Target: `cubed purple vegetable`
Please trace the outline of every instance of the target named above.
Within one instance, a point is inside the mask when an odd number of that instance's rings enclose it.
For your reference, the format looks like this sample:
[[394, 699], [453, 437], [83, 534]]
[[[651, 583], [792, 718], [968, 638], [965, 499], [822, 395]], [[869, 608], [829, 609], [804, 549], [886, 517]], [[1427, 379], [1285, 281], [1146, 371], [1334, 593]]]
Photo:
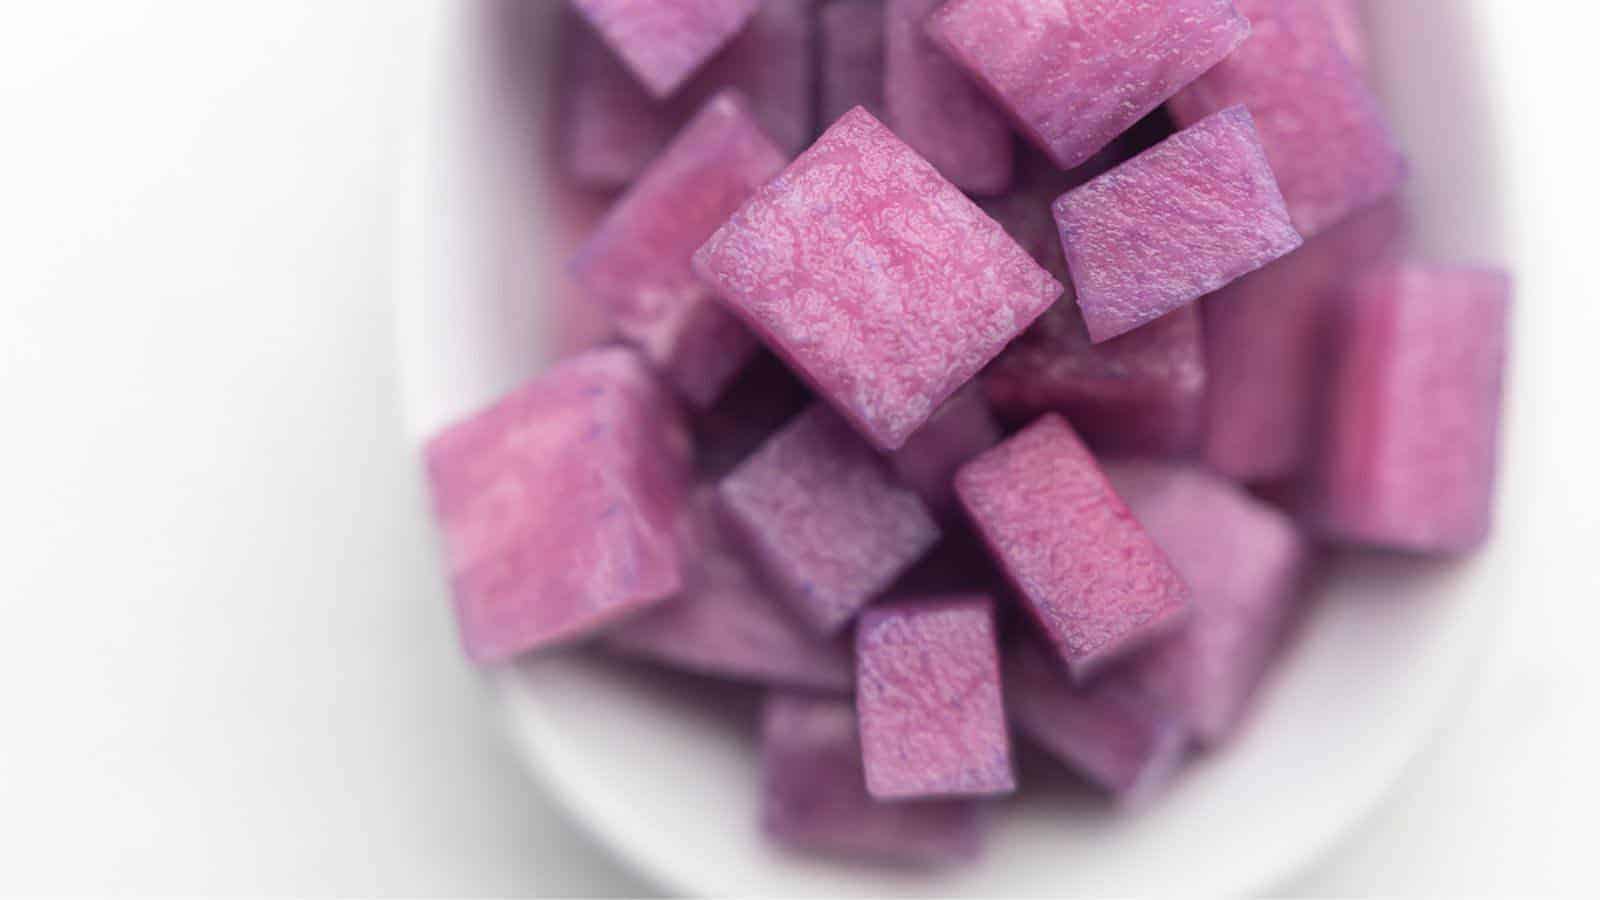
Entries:
[[883, 862], [926, 865], [965, 862], [977, 856], [982, 842], [979, 803], [969, 800], [944, 800], [879, 803], [867, 794], [855, 711], [849, 700], [796, 694], [774, 693], [768, 697], [763, 712], [761, 817], [764, 830], [773, 841], [788, 848]]
[[818, 637], [756, 576], [745, 553], [725, 533], [714, 489], [707, 487], [697, 491], [680, 526], [684, 585], [678, 595], [615, 628], [604, 637], [607, 646], [624, 654], [643, 657], [704, 674], [769, 684], [848, 692], [853, 686], [852, 658], [846, 645]]
[[891, 454], [890, 461], [901, 481], [917, 492], [931, 509], [942, 515], [953, 512], [956, 508], [953, 480], [958, 467], [1000, 441], [1001, 431], [990, 411], [978, 383], [969, 383], [950, 398], [929, 421], [898, 450]]
[[933, 598], [874, 607], [863, 613], [856, 635], [857, 704], [868, 793], [878, 800], [987, 795], [1012, 792], [1015, 788], [1001, 689], [993, 601], [986, 596]]
[[1004, 106], [1021, 130], [1064, 170], [1080, 164], [1231, 52], [1250, 33], [1250, 24], [1225, 0], [951, 0], [929, 22], [930, 35]]
[[960, 189], [980, 194], [998, 194], [1005, 190], [1011, 181], [1014, 140], [1003, 114], [931, 39], [925, 29], [930, 15], [944, 0], [886, 0], [887, 18], [885, 88], [887, 122], [896, 133]]
[[1154, 320], [1286, 254], [1300, 245], [1247, 110], [1235, 106], [1198, 122], [1137, 157], [1060, 197], [1053, 207], [1078, 302], [1090, 336], [1096, 342], [1108, 340]]
[[574, 7], [588, 20], [646, 88], [656, 97], [667, 97], [741, 29], [756, 12], [762, 0], [570, 0]]
[[1084, 681], [1104, 665], [1139, 649], [1182, 624], [1189, 612], [1189, 589], [1112, 488], [1090, 453], [1063, 418], [1050, 413], [962, 468], [955, 479], [959, 498], [999, 564], [1075, 676]]
[[916, 494], [896, 481], [885, 462], [833, 413], [820, 405], [812, 407], [782, 429], [721, 482], [718, 490], [731, 521], [771, 578], [806, 621], [821, 633], [834, 633], [938, 541], [940, 530]]
[[1250, 109], [1296, 228], [1308, 238], [1394, 191], [1404, 178], [1405, 164], [1378, 101], [1338, 43], [1324, 4], [1315, 0], [1233, 0], [1253, 24], [1252, 35], [1238, 50], [1173, 98], [1169, 105], [1180, 126], [1192, 123], [1223, 109], [1243, 104]]
[[1364, 278], [1347, 299], [1348, 320], [1335, 373], [1325, 458], [1319, 480], [1317, 521], [1328, 535], [1341, 540], [1421, 552], [1452, 553], [1468, 551], [1482, 543], [1490, 529], [1510, 289], [1510, 279], [1500, 271], [1410, 264], [1385, 268]]
[[777, 178], [761, 189], [696, 253], [696, 268], [738, 314], [881, 450], [898, 449], [953, 392], [972, 377], [1061, 294], [1061, 286], [963, 194], [866, 111], [859, 108], [844, 116]]
[[820, 117], [823, 123], [830, 124], [856, 106], [862, 106], [881, 119], [884, 115], [886, 19], [883, 0], [826, 0], [820, 11], [821, 84]]
[[525, 651], [576, 639], [678, 592], [682, 573], [673, 528], [685, 501], [689, 454], [688, 438], [671, 402], [635, 355], [619, 347], [587, 351], [561, 363], [478, 414], [441, 432], [426, 445], [425, 456], [464, 648], [475, 662], [498, 662]]
[[691, 270], [692, 252], [760, 185], [782, 170], [786, 158], [756, 124], [739, 94], [727, 92], [715, 96], [616, 204], [573, 260], [572, 271], [580, 284], [610, 311], [621, 335], [636, 345], [695, 405], [709, 406], [730, 379], [756, 352], [758, 343]]

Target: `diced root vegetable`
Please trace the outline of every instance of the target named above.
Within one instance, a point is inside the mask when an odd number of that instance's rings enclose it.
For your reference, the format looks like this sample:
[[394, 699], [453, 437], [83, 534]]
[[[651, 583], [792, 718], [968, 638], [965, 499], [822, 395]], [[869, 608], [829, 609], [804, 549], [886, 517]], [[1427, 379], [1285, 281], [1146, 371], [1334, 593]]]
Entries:
[[885, 48], [885, 9], [883, 0], [826, 0], [819, 13], [819, 42], [822, 55], [820, 117], [823, 124], [830, 124], [856, 106], [862, 106], [875, 116], [884, 118]]
[[668, 97], [756, 14], [762, 0], [570, 0], [575, 8], [588, 20], [646, 88], [656, 97]]
[[989, 597], [944, 597], [875, 607], [864, 612], [856, 634], [857, 703], [868, 793], [878, 799], [895, 799], [985, 795], [1011, 792], [1015, 787], [1001, 691], [993, 602]]
[[889, 456], [891, 465], [903, 483], [915, 490], [930, 508], [942, 516], [957, 510], [953, 484], [955, 472], [967, 461], [998, 443], [1002, 435], [977, 384], [970, 383], [950, 398], [929, 421], [898, 450]]

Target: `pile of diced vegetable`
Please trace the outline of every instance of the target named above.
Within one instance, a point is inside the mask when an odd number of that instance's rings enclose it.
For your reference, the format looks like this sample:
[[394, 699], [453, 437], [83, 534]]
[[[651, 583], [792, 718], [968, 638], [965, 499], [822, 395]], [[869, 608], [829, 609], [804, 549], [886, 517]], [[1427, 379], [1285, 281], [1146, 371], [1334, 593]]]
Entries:
[[1407, 259], [1402, 154], [1365, 75], [1365, 34], [1346, 0], [571, 0], [564, 21], [559, 160], [569, 188], [615, 196], [569, 267], [582, 301], [606, 312], [614, 337], [600, 346], [563, 346], [563, 361], [429, 443], [426, 455], [465, 651], [485, 665], [587, 639], [603, 651], [766, 688], [760, 821], [773, 841], [797, 849], [902, 862], [945, 863], [980, 851], [983, 799], [1018, 790], [1011, 743], [1027, 739], [1120, 802], [1156, 793], [1194, 754], [1219, 751], [1237, 731], [1307, 592], [1307, 577], [1323, 548], [1342, 545], [1424, 554], [1466, 554], [1486, 540], [1490, 522], [1510, 286], [1501, 272]]

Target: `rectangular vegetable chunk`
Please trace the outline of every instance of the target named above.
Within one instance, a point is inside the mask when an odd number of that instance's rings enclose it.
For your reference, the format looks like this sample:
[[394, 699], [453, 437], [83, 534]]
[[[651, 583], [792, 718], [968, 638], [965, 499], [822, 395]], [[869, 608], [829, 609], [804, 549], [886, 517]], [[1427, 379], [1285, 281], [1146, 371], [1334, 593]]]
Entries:
[[1457, 553], [1479, 546], [1489, 532], [1495, 474], [1510, 287], [1509, 277], [1499, 271], [1410, 264], [1386, 268], [1363, 279], [1347, 300], [1349, 321], [1335, 372], [1326, 459], [1319, 479], [1318, 522], [1327, 534], [1341, 540], [1420, 552]]
[[885, 99], [889, 126], [958, 188], [978, 194], [997, 194], [1005, 190], [1012, 178], [1013, 142], [1011, 130], [1002, 113], [929, 37], [926, 28], [929, 17], [944, 0], [886, 0], [887, 23]]
[[881, 803], [872, 799], [866, 791], [855, 709], [849, 700], [776, 692], [768, 697], [763, 711], [761, 817], [764, 832], [776, 843], [794, 849], [890, 863], [925, 865], [965, 862], [978, 856], [981, 839], [979, 805], [973, 800], [945, 800]]
[[1403, 181], [1405, 164], [1378, 101], [1364, 82], [1361, 74], [1339, 46], [1331, 22], [1321, 0], [1233, 0], [1253, 24], [1252, 35], [1237, 51], [1173, 98], [1169, 106], [1180, 125], [1191, 124], [1222, 109], [1243, 104], [1250, 109], [1296, 228], [1308, 238], [1392, 192]]
[[1063, 419], [1050, 413], [962, 468], [955, 479], [958, 496], [988, 547], [1076, 679], [1086, 680], [1102, 666], [1145, 645], [1181, 624], [1189, 613], [1189, 589], [1112, 488], [1088, 450]]
[[743, 551], [724, 532], [714, 488], [704, 487], [695, 492], [689, 513], [679, 523], [684, 586], [678, 595], [607, 633], [604, 640], [610, 649], [709, 675], [759, 683], [848, 692], [853, 688], [853, 663], [847, 646], [818, 637], [757, 577]]
[[570, 358], [478, 414], [439, 433], [425, 447], [425, 458], [465, 651], [475, 662], [498, 662], [525, 651], [576, 639], [678, 592], [683, 581], [672, 528], [683, 507], [688, 475], [688, 440], [673, 406], [635, 355], [621, 348], [604, 348]]
[[1202, 744], [1215, 745], [1233, 733], [1267, 669], [1295, 603], [1310, 560], [1310, 548], [1289, 517], [1222, 478], [1198, 466], [1132, 461], [1106, 464], [1106, 473], [1116, 490], [1192, 589], [1194, 614], [1185, 628], [1129, 663], [1114, 676], [1139, 686], [1144, 695], [1158, 698], [1180, 715], [1191, 734]]
[[856, 635], [857, 704], [868, 793], [879, 800], [1005, 794], [1015, 789], [1001, 690], [993, 601], [986, 596], [936, 598], [875, 607], [863, 613]]
[[667, 97], [747, 23], [760, 5], [762, 0], [570, 0], [575, 8], [588, 20], [646, 88], [656, 97]]
[[1295, 249], [1300, 245], [1247, 110], [1236, 106], [1200, 121], [1126, 163], [1058, 198], [1053, 207], [1078, 302], [1090, 336], [1096, 342], [1109, 340], [1164, 315]]
[[850, 427], [823, 406], [813, 406], [777, 433], [719, 484], [720, 495], [731, 522], [787, 599], [817, 631], [827, 634], [836, 631], [938, 541], [940, 530], [916, 494], [896, 482], [884, 461], [854, 434]]
[[1004, 106], [1021, 130], [1063, 169], [1076, 167], [1231, 52], [1250, 33], [1250, 23], [1224, 0], [951, 0], [928, 23], [932, 37]]
[[866, 111], [858, 108], [844, 116], [777, 178], [758, 191], [696, 254], [696, 268], [722, 298], [880, 450], [898, 449], [952, 393], [976, 373], [1059, 296], [1062, 287], [963, 194]]
[[862, 106], [875, 116], [884, 117], [885, 49], [885, 9], [883, 0], [827, 0], [820, 10], [821, 84], [820, 119], [830, 124], [856, 106]]
[[1000, 441], [1001, 433], [977, 383], [970, 383], [950, 398], [929, 421], [899, 450], [890, 455], [891, 465], [902, 482], [916, 491], [928, 506], [941, 515], [954, 512], [957, 507], [953, 484], [954, 475], [961, 465]]
[[642, 351], [689, 400], [704, 408], [716, 398], [736, 371], [754, 355], [758, 344], [745, 328], [717, 302], [712, 292], [691, 270], [692, 252], [760, 185], [782, 170], [786, 158], [753, 120], [742, 98], [732, 91], [713, 97], [605, 217], [571, 263], [575, 279], [612, 314], [619, 332]]

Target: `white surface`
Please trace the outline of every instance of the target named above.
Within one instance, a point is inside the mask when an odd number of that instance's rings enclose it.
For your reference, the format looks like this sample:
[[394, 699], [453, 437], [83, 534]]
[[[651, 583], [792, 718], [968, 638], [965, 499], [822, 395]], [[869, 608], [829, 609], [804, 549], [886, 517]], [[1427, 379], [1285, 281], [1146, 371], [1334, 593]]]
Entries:
[[[214, 4], [192, 0], [126, 0], [115, 4], [19, 4], [0, 33], [0, 201], [0, 403], [8, 423], [0, 452], [0, 602], [6, 627], [0, 677], [0, 889], [570, 894], [640, 890], [569, 828], [503, 751], [475, 678], [457, 662], [408, 463], [400, 451], [388, 288], [388, 117], [417, 75], [411, 2]], [[1594, 892], [1593, 811], [1600, 800], [1600, 665], [1592, 658], [1600, 583], [1586, 563], [1600, 542], [1593, 477], [1600, 449], [1590, 381], [1528, 402], [1562, 412], [1530, 439], [1528, 502], [1538, 515], [1526, 538], [1540, 566], [1506, 597], [1497, 642], [1460, 698], [1459, 718], [1362, 835], [1289, 889], [1307, 894]], [[1526, 3], [1485, 3], [1497, 48], [1494, 90], [1516, 123], [1507, 143], [1524, 301], [1560, 309], [1517, 341], [1573, 379], [1591, 367], [1600, 301], [1593, 266], [1592, 36], [1600, 16], [1588, 8], [1534, 16]]]

